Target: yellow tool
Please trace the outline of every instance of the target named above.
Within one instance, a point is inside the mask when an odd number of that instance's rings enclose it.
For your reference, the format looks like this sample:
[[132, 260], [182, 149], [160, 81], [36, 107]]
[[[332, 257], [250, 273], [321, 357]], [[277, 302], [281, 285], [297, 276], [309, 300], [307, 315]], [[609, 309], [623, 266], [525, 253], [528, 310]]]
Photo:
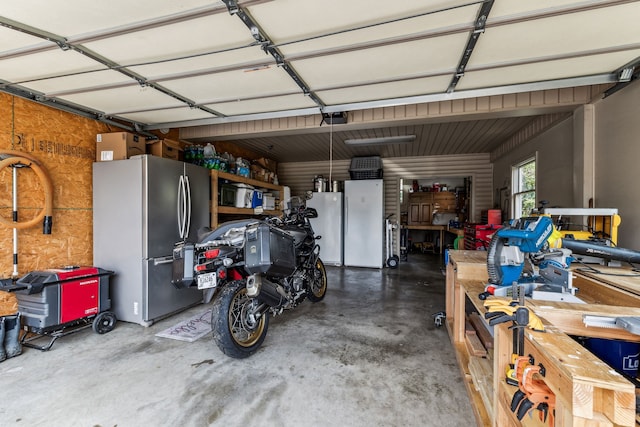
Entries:
[[513, 325], [510, 327], [513, 331], [513, 349], [511, 361], [506, 368], [506, 382], [511, 385], [518, 386], [517, 371], [522, 369], [528, 359], [524, 357], [524, 328], [528, 327], [533, 330], [544, 332], [544, 326], [540, 318], [527, 307], [524, 305], [525, 287], [516, 283], [512, 284], [512, 299], [498, 298], [494, 297], [484, 301], [484, 306], [487, 311], [485, 317], [491, 326], [509, 321], [513, 321]]
[[[526, 324], [521, 324], [517, 326], [527, 326], [533, 330], [544, 332], [544, 325], [539, 317], [526, 306], [514, 305], [514, 301], [506, 299], [492, 298], [484, 301], [484, 306], [487, 311], [484, 318], [491, 319], [490, 324], [497, 324], [509, 320], [516, 321], [515, 317], [517, 310], [526, 310], [528, 319]], [[522, 318], [525, 316], [521, 314]], [[504, 319], [501, 317], [506, 316]]]

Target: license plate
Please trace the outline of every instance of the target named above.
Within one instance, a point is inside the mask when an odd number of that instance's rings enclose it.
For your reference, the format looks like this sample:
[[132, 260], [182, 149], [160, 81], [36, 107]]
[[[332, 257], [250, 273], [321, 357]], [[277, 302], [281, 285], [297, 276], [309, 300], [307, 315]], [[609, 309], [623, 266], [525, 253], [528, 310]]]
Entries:
[[198, 288], [200, 290], [204, 289], [213, 288], [217, 286], [217, 279], [216, 272], [212, 272], [208, 273], [205, 273], [197, 276]]

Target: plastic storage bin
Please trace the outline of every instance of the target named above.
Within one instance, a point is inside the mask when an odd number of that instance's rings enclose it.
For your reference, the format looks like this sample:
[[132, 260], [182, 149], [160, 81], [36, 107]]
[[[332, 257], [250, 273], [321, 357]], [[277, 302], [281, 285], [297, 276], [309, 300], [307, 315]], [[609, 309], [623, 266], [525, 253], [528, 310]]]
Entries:
[[379, 179], [383, 178], [382, 159], [378, 156], [374, 156], [370, 157], [358, 157], [352, 158], [349, 171], [352, 180], [375, 179]]
[[638, 373], [640, 350], [640, 343], [609, 339], [593, 338], [585, 339], [585, 346], [593, 353], [616, 370], [629, 378], [635, 379]]
[[253, 187], [249, 186], [245, 184], [238, 184], [237, 186], [235, 207], [240, 208], [252, 208]]

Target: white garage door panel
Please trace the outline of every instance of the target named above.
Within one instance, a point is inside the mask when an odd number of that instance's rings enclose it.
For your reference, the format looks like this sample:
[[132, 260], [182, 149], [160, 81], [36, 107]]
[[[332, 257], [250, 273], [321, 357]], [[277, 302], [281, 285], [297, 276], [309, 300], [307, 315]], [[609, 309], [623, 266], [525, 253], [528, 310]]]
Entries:
[[582, 52], [640, 43], [640, 27], [637, 22], [640, 15], [640, 2], [602, 9], [599, 9], [497, 27], [489, 27], [479, 39], [467, 67], [474, 67], [524, 59], [573, 54]]
[[587, 76], [606, 72], [619, 66], [619, 64], [624, 64], [640, 55], [640, 49], [637, 50], [561, 60], [492, 69], [480, 71], [468, 71], [457, 86], [457, 90], [474, 89], [484, 87], [501, 86], [520, 83], [527, 83], [559, 78], [568, 78], [578, 75]]
[[177, 100], [160, 92], [147, 87], [133, 86], [129, 87], [81, 93], [63, 96], [59, 98], [78, 104], [88, 106], [93, 109], [101, 111], [107, 114], [116, 114], [120, 112], [128, 112], [148, 109], [149, 105], [161, 106], [165, 108], [184, 106], [184, 104]]
[[232, 66], [237, 66], [245, 68], [249, 68], [258, 64], [275, 64], [275, 61], [270, 56], [266, 56], [263, 51], [254, 46], [250, 46], [236, 50], [225, 52], [193, 57], [186, 59], [164, 62], [160, 64], [152, 64], [139, 66], [127, 67], [132, 71], [142, 75], [150, 80], [165, 79], [171, 79], [183, 75], [201, 72], [212, 72], [222, 68], [226, 68]]
[[35, 81], [29, 83], [29, 87], [41, 92], [46, 95], [53, 96], [60, 92], [64, 92], [72, 90], [91, 90], [91, 88], [95, 88], [107, 85], [120, 84], [129, 84], [133, 81], [128, 77], [116, 71], [110, 70], [103, 70], [77, 74], [61, 77]]
[[[213, 52], [223, 49], [248, 45], [254, 41], [248, 30], [239, 19], [232, 20], [225, 14], [218, 14], [165, 26], [127, 34], [84, 44], [84, 46], [122, 65], [134, 64], [151, 61], [184, 57], [190, 55]], [[123, 45], [127, 45], [127, 49], [122, 49]]]
[[180, 108], [134, 113], [119, 114], [118, 116], [126, 119], [148, 124], [163, 123], [176, 121], [197, 120], [212, 117], [212, 115], [199, 109]]
[[307, 96], [300, 94], [291, 95], [266, 98], [214, 104], [207, 104], [206, 106], [216, 111], [225, 115], [235, 115], [250, 114], [262, 112], [270, 112], [309, 108], [316, 107], [316, 104]]
[[[519, 0], [515, 1], [498, 1], [494, 2], [490, 15], [489, 22], [496, 20], [507, 19], [518, 17], [529, 16], [533, 14], [547, 13], [558, 10], [569, 8], [574, 8], [581, 5], [585, 5], [589, 2], [578, 0]], [[602, 3], [598, 1], [591, 1], [591, 3]]]
[[408, 96], [417, 93], [424, 95], [427, 94], [439, 93], [445, 91], [451, 80], [450, 76], [439, 76], [429, 78], [415, 79], [399, 82], [394, 82], [371, 85], [324, 91], [319, 91], [318, 95], [329, 104], [344, 104], [394, 98]]
[[[203, 112], [190, 111], [189, 105], [210, 105], [227, 116], [268, 113], [288, 111], [292, 116], [307, 116], [309, 109], [334, 111], [403, 105], [435, 99], [464, 98], [474, 94], [463, 90], [504, 87], [503, 91], [543, 90], [561, 87], [586, 84], [580, 77], [591, 74], [589, 84], [597, 85], [614, 82], [621, 67], [640, 67], [639, 0], [509, 0], [494, 2], [473, 52], [467, 50], [473, 26], [488, 2], [463, 0], [240, 0], [238, 11], [229, 12], [224, 1], [198, 0], [115, 0], [90, 2], [85, 0], [18, 0], [3, 2], [0, 19], [0, 84], [0, 90], [45, 103], [54, 98], [108, 114], [127, 114], [127, 120], [137, 117], [156, 126], [169, 116], [172, 126], [180, 127], [178, 116], [197, 121]], [[216, 117], [207, 124], [245, 119]], [[164, 110], [178, 108], [185, 109], [175, 115]], [[465, 70], [461, 60], [470, 56]]]
[[105, 66], [96, 62], [81, 54], [70, 50], [64, 51], [57, 49], [34, 54], [26, 55], [0, 60], [0, 79], [8, 80], [14, 82], [18, 82], [35, 79], [88, 71], [105, 69]]
[[357, 82], [375, 82], [382, 79], [423, 76], [430, 73], [445, 72], [452, 73], [455, 69], [460, 58], [460, 51], [464, 49], [467, 39], [467, 34], [461, 34], [432, 39], [416, 41], [353, 52], [297, 61], [292, 61], [292, 65], [308, 84], [315, 90], [325, 89], [328, 82], [332, 87]]
[[12, 30], [4, 27], [0, 27], [0, 52], [9, 52], [21, 49], [25, 47], [29, 47], [37, 45], [45, 46], [49, 45], [54, 47], [54, 44], [33, 36]]
[[209, 6], [212, 1], [202, 0], [162, 1], [154, 0], [115, 0], [86, 2], [86, 0], [19, 0], [19, 1], [2, 1], [2, 16], [60, 35], [69, 36], [92, 32], [126, 25], [193, 9]]
[[[377, 1], [373, 3], [369, 0], [325, 0], [321, 1], [313, 0], [280, 0], [253, 6], [248, 8], [252, 16], [261, 23], [262, 28], [274, 41], [279, 42], [289, 41], [359, 26], [381, 22], [431, 11], [431, 12], [471, 3], [458, 0], [417, 1], [411, 0]], [[476, 18], [472, 11], [469, 17], [463, 17], [468, 21], [472, 21]], [[446, 15], [443, 15], [443, 23]]]
[[[456, 30], [465, 33], [473, 23], [477, 14], [478, 5], [461, 8], [394, 22], [382, 25], [377, 25], [345, 33], [316, 38], [306, 41], [281, 45], [281, 51], [288, 56], [303, 55], [310, 52], [330, 51], [339, 48], [353, 46], [364, 43], [404, 38], [410, 35], [430, 34], [434, 35], [446, 31]], [[293, 36], [287, 41], [297, 40]]]
[[163, 81], [162, 85], [172, 90], [180, 93], [199, 103], [208, 103], [233, 99], [241, 99], [253, 96], [267, 96], [295, 92], [299, 92], [299, 88], [289, 76], [280, 68], [274, 66], [257, 70], [239, 70], [184, 79]]

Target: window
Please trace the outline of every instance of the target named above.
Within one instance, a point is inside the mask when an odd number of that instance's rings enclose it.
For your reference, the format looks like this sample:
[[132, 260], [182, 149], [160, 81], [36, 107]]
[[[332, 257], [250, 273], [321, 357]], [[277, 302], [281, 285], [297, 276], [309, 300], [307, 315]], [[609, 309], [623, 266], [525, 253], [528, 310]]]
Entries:
[[535, 157], [523, 162], [513, 167], [512, 184], [512, 192], [514, 204], [514, 213], [513, 218], [519, 218], [523, 216], [528, 216], [535, 207], [536, 197], [536, 161]]

